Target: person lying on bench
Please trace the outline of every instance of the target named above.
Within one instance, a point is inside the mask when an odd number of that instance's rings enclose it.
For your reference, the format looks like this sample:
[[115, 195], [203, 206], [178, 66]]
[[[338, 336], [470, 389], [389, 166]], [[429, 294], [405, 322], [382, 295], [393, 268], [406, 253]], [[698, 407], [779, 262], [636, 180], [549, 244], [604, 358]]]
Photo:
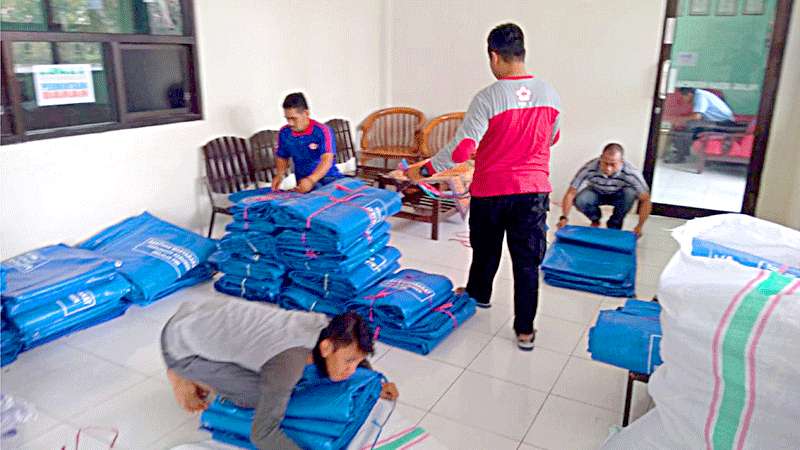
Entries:
[[[285, 310], [260, 303], [234, 299], [184, 303], [164, 327], [161, 337], [162, 352], [167, 368], [167, 376], [178, 404], [189, 412], [203, 411], [208, 407], [215, 393], [243, 408], [256, 408], [250, 440], [259, 449], [294, 449], [298, 447], [279, 428], [294, 387], [301, 377], [305, 366], [312, 363], [333, 381], [342, 381], [350, 377], [358, 367], [371, 368], [366, 359], [373, 351], [373, 340], [365, 321], [355, 312], [344, 313], [329, 320], [321, 314]], [[395, 384], [387, 382], [383, 386], [381, 398], [395, 400], [399, 394]]]
[[568, 223], [568, 215], [573, 205], [590, 219], [593, 227], [599, 227], [601, 216], [600, 205], [613, 205], [613, 212], [607, 223], [608, 228], [621, 229], [625, 217], [637, 199], [640, 201], [639, 220], [633, 231], [637, 236], [641, 236], [643, 227], [651, 211], [651, 202], [648, 187], [641, 172], [623, 158], [623, 147], [617, 143], [609, 143], [604, 148], [599, 158], [592, 159], [580, 169], [572, 181], [562, 201], [562, 214], [558, 223], [559, 229]]
[[272, 190], [278, 190], [289, 167], [289, 159], [293, 162], [297, 184], [295, 191], [305, 193], [335, 181], [343, 176], [335, 165], [336, 144], [332, 132], [329, 127], [310, 118], [308, 106], [305, 96], [301, 93], [292, 93], [287, 96], [283, 103], [284, 115], [288, 124], [280, 129], [278, 140], [278, 145], [275, 151], [276, 159], [276, 175], [272, 182]]

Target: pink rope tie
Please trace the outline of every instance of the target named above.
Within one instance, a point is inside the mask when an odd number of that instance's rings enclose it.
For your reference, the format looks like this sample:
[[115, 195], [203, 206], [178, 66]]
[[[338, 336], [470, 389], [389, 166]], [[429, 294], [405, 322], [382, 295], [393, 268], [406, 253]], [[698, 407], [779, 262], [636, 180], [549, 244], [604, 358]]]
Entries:
[[456, 329], [458, 326], [458, 322], [454, 314], [448, 309], [455, 305], [452, 303], [446, 303], [432, 310], [435, 312], [440, 312], [445, 314], [449, 316], [453, 323], [453, 329]]
[[373, 310], [375, 301], [379, 299], [384, 298], [398, 291], [390, 288], [386, 288], [373, 295], [369, 296], [362, 297], [366, 300], [371, 300], [370, 308], [369, 313], [369, 318], [370, 322], [374, 322], [373, 314]]

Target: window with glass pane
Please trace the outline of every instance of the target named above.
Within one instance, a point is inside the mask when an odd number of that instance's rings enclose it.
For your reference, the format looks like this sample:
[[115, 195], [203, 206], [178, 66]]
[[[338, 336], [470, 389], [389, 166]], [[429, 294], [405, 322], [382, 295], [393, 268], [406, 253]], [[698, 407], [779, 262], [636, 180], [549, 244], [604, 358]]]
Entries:
[[145, 45], [139, 46], [130, 45], [122, 47], [122, 61], [128, 113], [165, 110], [186, 110], [192, 94], [186, 90], [190, 84], [187, 79], [188, 71], [188, 47], [175, 45]]
[[[20, 83], [22, 114], [27, 130], [39, 130], [59, 128], [71, 126], [111, 122], [117, 119], [110, 88], [107, 50], [105, 44], [85, 42], [15, 42], [12, 44], [15, 76]], [[64, 65], [66, 64], [88, 64], [91, 69], [91, 81], [94, 92], [94, 102], [44, 106], [39, 104], [36, 90], [42, 88], [34, 83], [34, 72], [37, 65]]]
[[43, 31], [47, 30], [47, 23], [44, 12], [43, 3], [41, 0], [3, 0], [0, 4], [0, 20], [3, 30], [10, 31], [14, 30], [19, 31]]
[[0, 91], [2, 95], [2, 102], [0, 108], [0, 134], [4, 135], [9, 135], [13, 133], [12, 126], [12, 122], [10, 112], [10, 104], [5, 83], [0, 84]]

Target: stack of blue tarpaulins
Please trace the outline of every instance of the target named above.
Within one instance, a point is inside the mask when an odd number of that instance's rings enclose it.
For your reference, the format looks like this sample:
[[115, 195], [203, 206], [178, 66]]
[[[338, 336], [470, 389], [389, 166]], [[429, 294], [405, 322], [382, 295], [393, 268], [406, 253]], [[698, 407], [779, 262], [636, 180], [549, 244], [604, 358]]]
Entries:
[[567, 225], [556, 232], [556, 241], [548, 250], [541, 267], [544, 274], [544, 281], [550, 285], [587, 291], [603, 295], [621, 297], [631, 297], [635, 295], [636, 264], [636, 237], [634, 233], [626, 231]]
[[386, 219], [400, 211], [401, 201], [397, 193], [371, 187], [358, 180], [343, 179], [310, 193], [278, 205], [273, 212], [276, 222], [283, 230], [279, 236], [277, 246], [280, 259], [292, 269], [288, 276], [292, 285], [281, 294], [280, 304], [285, 308], [311, 310], [333, 315], [346, 311], [345, 302], [399, 269], [400, 252], [388, 246], [390, 226]]
[[406, 269], [392, 275], [348, 302], [348, 308], [356, 311], [369, 320], [375, 330], [378, 340], [394, 346], [423, 354], [429, 353], [456, 328], [462, 324], [475, 313], [475, 301], [466, 294], [455, 294], [450, 280], [443, 276], [410, 269]]
[[334, 382], [320, 373], [314, 364], [306, 366], [302, 377], [295, 387], [285, 413], [281, 426], [287, 436], [297, 443], [299, 447], [308, 450], [333, 450], [346, 448], [369, 415], [379, 398], [384, 378], [381, 373], [358, 367], [354, 374], [344, 381]]
[[19, 333], [14, 326], [7, 322], [4, 318], [0, 317], [0, 368], [16, 360], [17, 356], [21, 349], [22, 345], [20, 340]]
[[129, 218], [100, 232], [78, 246], [123, 262], [118, 271], [132, 284], [132, 289], [128, 297], [131, 302], [143, 305], [149, 304], [184, 287], [190, 286], [208, 279], [213, 276], [214, 270], [208, 259], [216, 249], [216, 242], [192, 232], [161, 220], [146, 212], [141, 215]]
[[277, 241], [276, 234], [280, 231], [273, 219], [275, 208], [283, 202], [301, 196], [297, 193], [279, 191], [273, 192], [268, 188], [232, 193], [229, 198], [235, 205], [231, 208], [234, 220], [226, 227], [227, 233], [218, 243], [219, 250], [213, 257], [218, 269], [225, 274], [214, 284], [218, 291], [252, 300], [274, 302], [281, 291], [287, 269], [277, 258]]
[[73, 248], [60, 244], [39, 249], [5, 260], [2, 264], [7, 274], [7, 285], [2, 297], [3, 315], [19, 332], [19, 338], [25, 350], [75, 331], [109, 320], [124, 313], [129, 305], [122, 299], [132, 290], [129, 282], [117, 273], [119, 262], [87, 250]]
[[[313, 364], [306, 367], [300, 380], [295, 387], [285, 412], [281, 427], [287, 436], [303, 449], [344, 449], [358, 432], [378, 400], [384, 378], [380, 373], [359, 367], [349, 379], [339, 382], [334, 382], [322, 375]], [[249, 438], [255, 410], [238, 407], [230, 402], [218, 397], [200, 417], [201, 427], [211, 432], [214, 440], [244, 448], [255, 449]]]
[[659, 303], [629, 299], [622, 308], [601, 311], [595, 326], [590, 329], [589, 336], [589, 350], [593, 359], [639, 373], [650, 374], [663, 362], [660, 355], [661, 329], [659, 317], [661, 310]]
[[200, 420], [200, 426], [211, 433], [214, 440], [242, 448], [255, 450], [256, 448], [250, 441], [250, 433], [254, 416], [254, 409], [241, 408], [223, 398], [217, 397], [201, 415]]

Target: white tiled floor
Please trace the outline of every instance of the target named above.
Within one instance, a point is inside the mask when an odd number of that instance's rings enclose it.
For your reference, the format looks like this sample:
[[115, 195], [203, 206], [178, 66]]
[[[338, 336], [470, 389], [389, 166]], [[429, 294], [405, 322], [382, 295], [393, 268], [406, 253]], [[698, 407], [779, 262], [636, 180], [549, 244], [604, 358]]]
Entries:
[[652, 189], [654, 202], [676, 205], [735, 212], [740, 212], [747, 181], [747, 165], [725, 163], [708, 163], [703, 173], [696, 173], [696, 165], [693, 160], [685, 163], [675, 164], [667, 164], [660, 160], [656, 163]]
[[[620, 423], [626, 376], [623, 370], [592, 361], [586, 351], [588, 331], [600, 310], [617, 307], [621, 300], [541, 285], [537, 348], [528, 354], [518, 351], [512, 340], [513, 286], [510, 261], [506, 252], [496, 280], [492, 309], [481, 311], [426, 357], [380, 344], [373, 359], [376, 368], [398, 383], [401, 395], [398, 413], [429, 430], [441, 442], [456, 449], [596, 449], [608, 435], [609, 428]], [[124, 317], [22, 354], [17, 362], [2, 370], [2, 392], [26, 399], [37, 406], [40, 418], [28, 424], [17, 437], [2, 442], [2, 449], [72, 449], [77, 428], [89, 426], [114, 427], [121, 432], [116, 448], [139, 449], [166, 449], [184, 443], [206, 440], [210, 435], [197, 429], [198, 417], [182, 412], [175, 404], [164, 376], [159, 350], [159, 330], [181, 302], [220, 295], [207, 283], [178, 293], [146, 308], [132, 307]], [[448, 239], [468, 228], [455, 216], [442, 225], [439, 242], [430, 241], [430, 225], [393, 219], [393, 244], [402, 250], [404, 266], [448, 275], [459, 286], [466, 281], [471, 249]], [[652, 217], [639, 244], [639, 298], [647, 298], [655, 294], [659, 274], [678, 246], [670, 239], [668, 230], [682, 224], [679, 220]], [[642, 384], [636, 384], [632, 417], [645, 413], [652, 403]], [[81, 436], [81, 450], [103, 448], [108, 435]], [[584, 223], [576, 216], [573, 223]]]

